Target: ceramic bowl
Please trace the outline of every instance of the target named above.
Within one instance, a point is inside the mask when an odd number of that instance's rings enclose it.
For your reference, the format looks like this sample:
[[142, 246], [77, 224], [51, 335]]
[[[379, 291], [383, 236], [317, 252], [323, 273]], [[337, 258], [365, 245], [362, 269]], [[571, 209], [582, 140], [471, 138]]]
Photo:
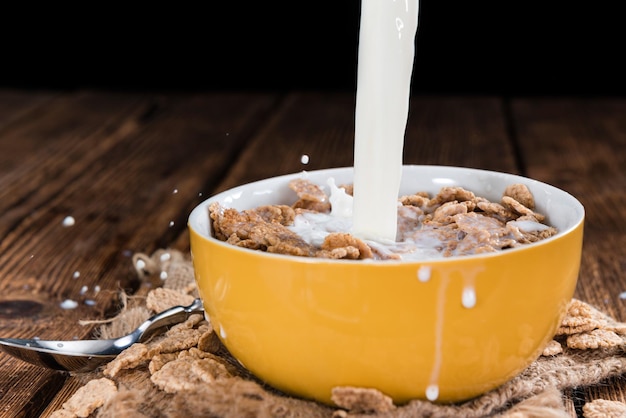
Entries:
[[506, 186], [515, 183], [525, 183], [534, 195], [538, 212], [547, 215], [546, 222], [559, 229], [558, 234], [540, 242], [495, 253], [418, 261], [344, 261], [269, 254], [227, 244], [211, 237], [208, 206], [212, 201], [240, 210], [267, 204], [291, 204], [297, 199], [288, 186], [290, 179], [303, 176], [322, 186], [332, 177], [337, 185], [351, 183], [353, 170], [349, 167], [297, 173], [247, 184], [217, 194], [196, 207], [189, 218], [191, 252], [197, 284], [208, 315], [223, 344], [252, 373], [275, 388], [295, 396], [331, 403], [331, 390], [338, 386], [376, 388], [400, 404], [413, 399], [428, 399], [442, 403], [466, 400], [504, 384], [535, 360], [553, 336], [572, 297], [579, 273], [583, 233], [584, 208], [575, 197], [558, 188], [521, 176], [459, 167], [406, 165], [404, 169], [400, 195], [424, 191], [436, 194], [442, 186], [461, 186], [493, 201], [499, 201]]

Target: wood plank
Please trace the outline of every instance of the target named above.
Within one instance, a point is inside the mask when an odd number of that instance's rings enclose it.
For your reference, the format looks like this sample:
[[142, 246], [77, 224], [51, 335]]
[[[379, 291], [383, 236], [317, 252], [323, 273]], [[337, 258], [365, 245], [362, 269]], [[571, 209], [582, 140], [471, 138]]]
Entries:
[[[626, 193], [624, 187], [626, 182], [626, 121], [623, 116], [626, 112], [626, 100], [615, 98], [597, 99], [522, 98], [512, 102], [513, 123], [516, 131], [527, 175], [552, 184], [569, 192], [578, 198], [586, 209], [585, 235], [579, 280], [575, 296], [595, 306], [620, 321], [626, 321], [626, 305], [620, 296], [626, 289], [626, 257], [624, 251], [626, 247]], [[586, 400], [605, 399], [623, 401], [626, 388], [623, 379], [617, 379], [577, 392], [585, 396]]]
[[38, 410], [38, 418], [45, 418], [51, 416], [56, 411], [63, 408], [63, 404], [72, 396], [76, 393], [76, 391], [86, 384], [89, 380], [85, 374], [85, 376], [79, 375], [74, 375], [72, 376], [67, 376], [64, 384], [47, 391], [54, 396], [46, 402], [42, 402], [41, 405], [36, 408], [25, 407], [30, 411]]
[[[311, 93], [294, 93], [287, 98], [264, 131], [255, 136], [218, 189], [222, 190], [241, 184], [268, 177], [300, 171], [353, 165], [354, 129], [354, 96], [349, 94]], [[479, 97], [457, 98], [412, 98], [405, 141], [404, 164], [432, 164], [465, 166], [518, 173], [514, 150], [508, 138], [507, 127], [500, 99]], [[305, 166], [301, 162], [301, 155], [309, 156], [309, 163]], [[264, 164], [270, 160], [274, 164]]]
[[[44, 91], [33, 91], [27, 94], [20, 90], [6, 89], [0, 89], [0, 133], [9, 125], [20, 119], [34, 110], [39, 107], [54, 99], [57, 95], [56, 93]], [[0, 154], [0, 168], [4, 166], [5, 159], [10, 157], [9, 153]]]
[[552, 184], [569, 192], [578, 198], [586, 209], [585, 240], [579, 285], [577, 289], [577, 297], [594, 304], [609, 314], [622, 321], [626, 320], [626, 307], [619, 294], [626, 290], [626, 281], [622, 274], [626, 269], [626, 261], [623, 250], [626, 246], [626, 193], [623, 188], [626, 183], [626, 123], [623, 116], [626, 112], [626, 101], [617, 99], [531, 99], [517, 100], [512, 104], [520, 145], [529, 176]]
[[[352, 165], [353, 153], [354, 117], [354, 97], [348, 94], [316, 93], [305, 93], [301, 94], [290, 94], [281, 104], [264, 129], [257, 132], [218, 188], [222, 190], [241, 184], [279, 175], [300, 171]], [[300, 158], [306, 154], [309, 158], [308, 164], [303, 164]]]
[[503, 110], [501, 99], [494, 97], [435, 97], [415, 97], [411, 103], [405, 143], [405, 164], [444, 165], [460, 166], [515, 173], [520, 172], [516, 164], [515, 152], [509, 139], [506, 116]]
[[[159, 247], [167, 247], [179, 236], [186, 233], [186, 216], [201, 198], [199, 194], [209, 194], [253, 132], [263, 125], [277, 98], [271, 95], [180, 95], [147, 97], [107, 95], [88, 93], [64, 96], [42, 109], [34, 110], [20, 123], [11, 124], [1, 137], [0, 154], [13, 143], [11, 138], [24, 138], [23, 146], [13, 153], [22, 162], [0, 179], [1, 204], [5, 205], [0, 228], [0, 332], [4, 337], [84, 338], [90, 330], [77, 324], [77, 319], [99, 318], [115, 311], [119, 289], [137, 293], [137, 281], [128, 256], [137, 251], [150, 252]], [[1, 369], [19, 371], [10, 375], [0, 374], [0, 387], [26, 386], [14, 392], [9, 415], [27, 406], [36, 392], [45, 388], [42, 379], [51, 379], [52, 373], [25, 364], [22, 368], [15, 360], [2, 355], [0, 361]], [[60, 309], [59, 302], [66, 298], [78, 301], [80, 305], [74, 310]], [[62, 220], [68, 214], [77, 220], [73, 227], [62, 227]], [[87, 299], [96, 300], [95, 306], [85, 305]], [[44, 144], [44, 148], [31, 147], [35, 143]], [[15, 312], [25, 305], [31, 310]], [[39, 415], [30, 409], [27, 416]]]

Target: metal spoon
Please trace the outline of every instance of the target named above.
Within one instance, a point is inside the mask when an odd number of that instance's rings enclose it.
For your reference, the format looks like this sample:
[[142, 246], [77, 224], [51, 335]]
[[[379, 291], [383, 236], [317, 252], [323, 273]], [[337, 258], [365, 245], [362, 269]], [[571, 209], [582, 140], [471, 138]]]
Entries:
[[185, 321], [191, 314], [204, 314], [202, 302], [196, 298], [190, 306], [176, 306], [155, 315], [144, 322], [130, 334], [116, 339], [92, 340], [74, 340], [70, 341], [52, 340], [0, 338], [0, 350], [24, 361], [43, 367], [57, 370], [77, 372], [85, 372], [94, 370], [100, 365], [111, 360], [124, 350], [137, 342], [143, 342], [161, 328]]

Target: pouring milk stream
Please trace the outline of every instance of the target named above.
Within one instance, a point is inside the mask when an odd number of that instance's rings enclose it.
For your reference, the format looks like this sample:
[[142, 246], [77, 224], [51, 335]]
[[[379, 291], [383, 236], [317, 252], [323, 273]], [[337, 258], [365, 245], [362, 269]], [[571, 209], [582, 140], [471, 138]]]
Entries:
[[418, 0], [362, 0], [358, 53], [357, 87], [355, 117], [354, 178], [353, 220], [352, 233], [360, 238], [382, 242], [395, 241], [397, 226], [397, 211], [399, 187], [401, 178], [403, 145], [409, 106], [410, 86], [414, 55], [414, 44], [418, 18]]
[[[418, 20], [418, 0], [362, 0], [361, 21], [359, 37], [358, 68], [355, 127], [354, 180], [352, 219], [352, 233], [360, 238], [382, 242], [395, 241], [397, 229], [398, 196], [402, 170], [402, 154], [409, 105], [410, 87], [414, 56], [414, 44]], [[443, 310], [446, 286], [443, 285], [438, 298], [438, 319], [435, 329], [435, 361], [431, 374], [431, 383], [426, 390], [426, 398], [432, 401], [438, 399], [439, 389], [437, 382], [442, 360], [441, 351], [443, 324]], [[420, 280], [428, 281], [430, 272], [421, 275]]]

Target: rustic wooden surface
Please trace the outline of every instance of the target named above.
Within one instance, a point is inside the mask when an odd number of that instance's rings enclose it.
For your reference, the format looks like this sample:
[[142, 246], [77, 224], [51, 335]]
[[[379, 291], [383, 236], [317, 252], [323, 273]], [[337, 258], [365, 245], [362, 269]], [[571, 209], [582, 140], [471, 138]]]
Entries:
[[[91, 328], [77, 324], [79, 319], [98, 319], [115, 314], [119, 289], [136, 294], [144, 293], [131, 267], [130, 254], [168, 247], [188, 251], [187, 217], [192, 208], [211, 194], [242, 183], [291, 172], [352, 165], [353, 152], [354, 96], [346, 93], [214, 93], [192, 94], [121, 93], [85, 90], [72, 92], [0, 90], [0, 337], [88, 338]], [[576, 295], [622, 321], [626, 321], [626, 302], [619, 295], [626, 290], [626, 129], [626, 98], [564, 98], [436, 97], [413, 98], [405, 145], [405, 164], [457, 165], [517, 173], [553, 184], [574, 194], [586, 206], [587, 216], [581, 273]], [[77, 378], [32, 366], [0, 353], [0, 417], [42, 417], [61, 406], [79, 385]], [[626, 381], [616, 379], [590, 389], [569, 391], [567, 404], [573, 417], [581, 414], [583, 402], [598, 398], [625, 401]], [[61, 309], [60, 304], [65, 298], [80, 302], [74, 310]], [[75, 218], [75, 226], [62, 226], [66, 215]], [[301, 163], [303, 153], [311, 158], [306, 166]], [[88, 298], [97, 302], [92, 307], [84, 303]]]

